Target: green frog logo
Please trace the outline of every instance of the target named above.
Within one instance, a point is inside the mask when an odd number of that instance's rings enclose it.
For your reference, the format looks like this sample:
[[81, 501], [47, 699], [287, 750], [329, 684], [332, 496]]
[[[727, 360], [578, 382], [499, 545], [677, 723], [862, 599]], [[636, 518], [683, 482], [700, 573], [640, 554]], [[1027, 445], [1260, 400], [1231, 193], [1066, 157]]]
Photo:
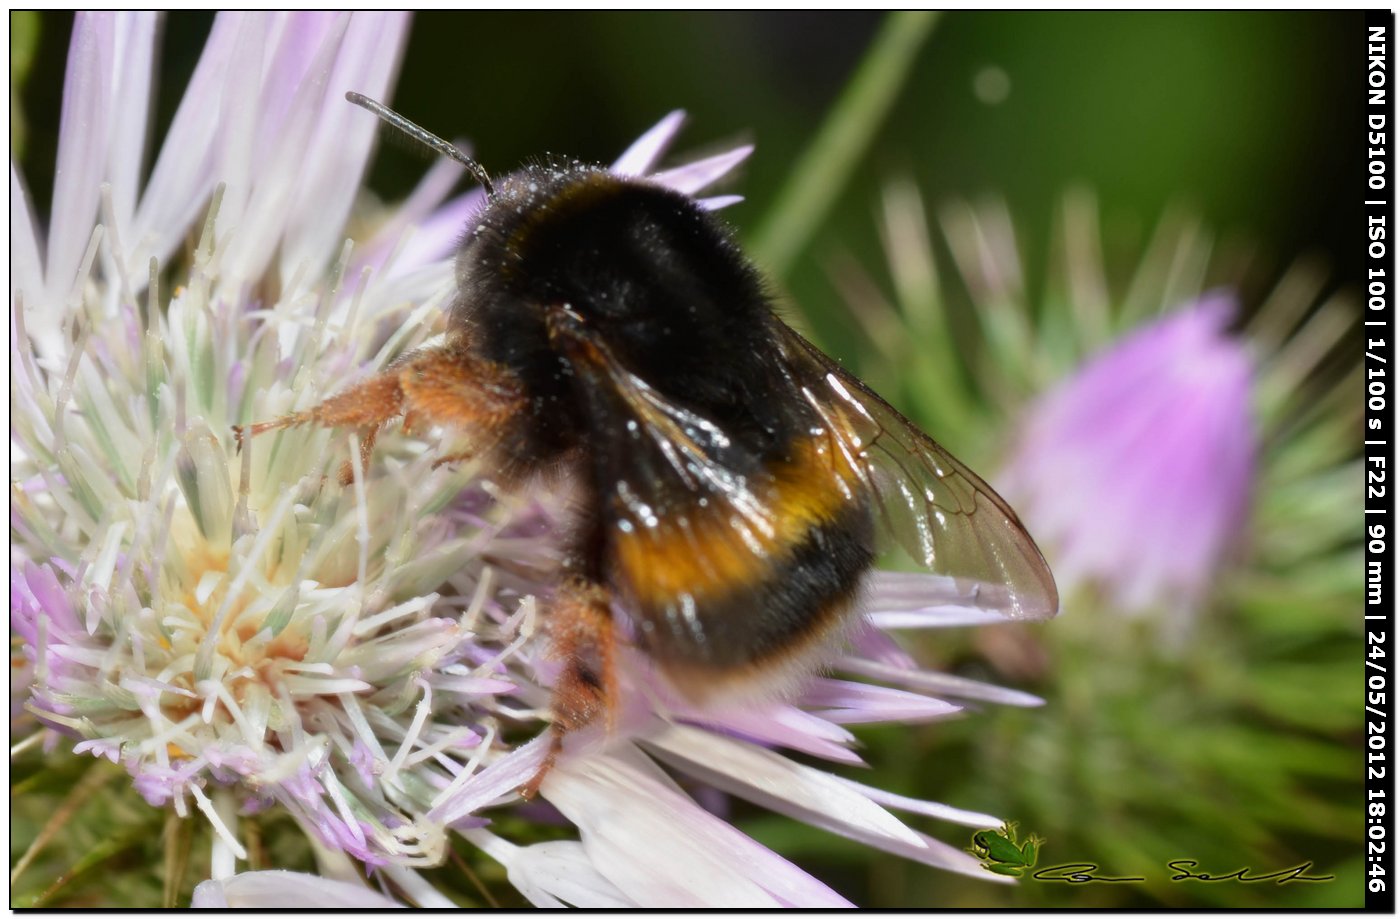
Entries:
[[1045, 842], [1032, 833], [1024, 842], [1017, 842], [1015, 823], [1008, 823], [997, 830], [982, 830], [973, 834], [972, 845], [967, 851], [982, 862], [983, 866], [993, 873], [1019, 878], [1036, 863], [1040, 846]]

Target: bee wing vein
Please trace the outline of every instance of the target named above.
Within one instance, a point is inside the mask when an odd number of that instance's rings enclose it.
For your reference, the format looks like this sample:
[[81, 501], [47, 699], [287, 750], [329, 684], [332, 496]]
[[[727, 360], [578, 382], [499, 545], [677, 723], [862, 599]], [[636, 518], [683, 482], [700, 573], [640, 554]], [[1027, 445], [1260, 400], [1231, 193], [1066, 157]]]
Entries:
[[803, 394], [838, 442], [843, 456], [852, 464], [862, 485], [871, 491], [878, 520], [916, 561], [929, 568], [974, 583], [979, 604], [1016, 618], [1037, 619], [1052, 617], [1058, 610], [1058, 593], [1052, 575], [1036, 545], [1008, 504], [987, 484], [860, 381], [787, 326], [775, 320], [776, 332], [793, 376], [804, 383]]

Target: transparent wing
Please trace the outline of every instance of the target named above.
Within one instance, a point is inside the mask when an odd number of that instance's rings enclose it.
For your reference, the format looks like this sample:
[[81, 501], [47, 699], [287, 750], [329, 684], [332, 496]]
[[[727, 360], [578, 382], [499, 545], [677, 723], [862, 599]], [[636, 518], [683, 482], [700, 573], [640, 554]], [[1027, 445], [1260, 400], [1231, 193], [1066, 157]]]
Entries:
[[661, 516], [687, 513], [693, 517], [697, 508], [704, 508], [704, 517], [722, 520], [734, 538], [758, 551], [773, 537], [777, 522], [765, 499], [772, 486], [771, 477], [721, 429], [706, 418], [668, 400], [635, 375], [615, 365], [610, 367], [609, 384], [627, 419], [620, 427], [628, 432], [630, 441], [614, 454], [610, 466], [622, 473], [615, 483], [615, 506], [619, 521], [643, 532], [660, 531], [656, 524]]
[[937, 572], [970, 582], [980, 605], [1018, 619], [1045, 619], [1058, 612], [1059, 600], [1054, 578], [1039, 550], [1009, 505], [984, 481], [848, 372], [786, 325], [776, 320], [774, 325], [795, 381], [875, 498], [875, 510], [884, 526], [916, 561]]
[[675, 643], [703, 643], [704, 611], [683, 607], [704, 593], [753, 582], [768, 560], [780, 551], [790, 523], [774, 505], [775, 479], [749, 444], [732, 437], [715, 422], [666, 397], [615, 359], [606, 343], [576, 324], [559, 333], [583, 391], [594, 431], [611, 433], [590, 443], [596, 490], [619, 575], [643, 606], [664, 619]]

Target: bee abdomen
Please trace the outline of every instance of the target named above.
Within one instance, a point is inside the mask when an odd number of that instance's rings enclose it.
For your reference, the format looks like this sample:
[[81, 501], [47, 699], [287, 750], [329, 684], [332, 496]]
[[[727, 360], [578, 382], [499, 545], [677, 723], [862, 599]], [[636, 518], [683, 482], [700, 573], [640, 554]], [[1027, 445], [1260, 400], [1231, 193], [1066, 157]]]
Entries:
[[807, 658], [846, 619], [864, 575], [874, 563], [874, 527], [870, 493], [845, 455], [832, 449], [825, 435], [793, 439], [786, 454], [744, 485], [692, 494], [645, 513], [631, 509], [637, 500], [613, 502], [606, 577], [633, 613], [643, 647], [679, 685], [707, 693], [706, 682], [742, 683], [783, 668], [784, 662]]
[[[714, 585], [699, 595], [687, 594], [666, 605], [661, 615], [666, 627], [657, 629], [650, 643], [654, 657], [722, 671], [740, 669], [796, 654], [836, 629], [851, 606], [862, 579], [874, 562], [870, 521], [866, 508], [853, 505], [835, 519], [810, 528], [804, 539], [777, 557], [754, 584]], [[684, 614], [687, 596], [695, 607], [695, 618], [701, 625], [699, 638]]]
[[[773, 670], [786, 660], [804, 657], [840, 628], [848, 615], [864, 577], [874, 563], [873, 528], [868, 505], [851, 501], [834, 516], [811, 525], [790, 545], [773, 547], [766, 557], [742, 571], [727, 571], [714, 578], [694, 581], [673, 592], [649, 591], [646, 597], [633, 596], [641, 643], [662, 668], [691, 688], [710, 676], [720, 681], [742, 680], [749, 670], [756, 674]], [[706, 547], [698, 543], [692, 549], [703, 554]], [[666, 559], [658, 557], [652, 563], [666, 565]]]

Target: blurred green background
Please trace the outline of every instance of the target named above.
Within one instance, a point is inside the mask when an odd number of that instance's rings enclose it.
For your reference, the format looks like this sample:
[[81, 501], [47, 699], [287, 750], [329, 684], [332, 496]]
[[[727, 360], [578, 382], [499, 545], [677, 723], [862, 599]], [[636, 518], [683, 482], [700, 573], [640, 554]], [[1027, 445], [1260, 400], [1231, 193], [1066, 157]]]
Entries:
[[[1306, 12], [1026, 13], [957, 12], [938, 19], [899, 85], [888, 114], [869, 136], [827, 214], [777, 281], [788, 303], [839, 356], [869, 370], [875, 363], [831, 277], [832, 263], [848, 258], [878, 277], [885, 260], [878, 231], [879, 197], [891, 178], [911, 178], [932, 210], [946, 201], [1003, 197], [1013, 218], [1032, 302], [1052, 272], [1056, 211], [1071, 188], [1089, 189], [1097, 198], [1110, 282], [1125, 287], [1165, 212], [1195, 214], [1215, 239], [1213, 277], [1234, 284], [1248, 313], [1299, 256], [1315, 257], [1318, 296], [1360, 288], [1363, 14]], [[1355, 645], [1360, 582], [1312, 583], [1305, 603], [1267, 558], [1254, 567], [1273, 593], [1235, 589], [1196, 636], [1202, 653], [1158, 656], [1140, 635], [1105, 644], [1097, 622], [1061, 620], [1028, 632], [1039, 666], [1016, 669], [969, 636], [929, 639], [924, 660], [1046, 696], [1042, 710], [987, 710], [946, 726], [863, 731], [874, 784], [1000, 814], [1047, 838], [1041, 865], [1097, 860], [1106, 874], [1135, 874], [1172, 852], [1226, 872], [1248, 865], [1278, 870], [1310, 859], [1337, 881], [1308, 885], [1067, 885], [1024, 880], [1010, 889], [909, 864], [757, 812], [738, 811], [740, 824], [866, 906], [1356, 906], [1361, 903], [1360, 658]], [[503, 171], [544, 150], [607, 162], [668, 110], [684, 107], [692, 118], [675, 149], [689, 152], [752, 139], [758, 150], [730, 186], [748, 200], [724, 213], [755, 242], [800, 160], [846, 90], [883, 22], [877, 13], [428, 13], [417, 16], [392, 105], [441, 136], [468, 138], [488, 170]], [[42, 213], [48, 200], [70, 15], [11, 15], [13, 64], [24, 121], [12, 124], [12, 142]], [[207, 14], [179, 13], [167, 17], [157, 133], [169, 120], [212, 20]], [[387, 144], [376, 159], [370, 185], [387, 199], [403, 196], [426, 167], [423, 162]], [[972, 832], [939, 823], [919, 826], [961, 847]], [[1344, 570], [1356, 547], [1346, 538], [1321, 547]], [[954, 280], [946, 296], [970, 308]], [[910, 407], [938, 435], [937, 419]]]
[[[1052, 209], [1066, 188], [1077, 183], [1099, 193], [1112, 238], [1141, 237], [1169, 204], [1188, 205], [1220, 234], [1256, 245], [1275, 268], [1305, 251], [1321, 252], [1347, 280], [1358, 277], [1357, 194], [1345, 194], [1344, 179], [1358, 175], [1362, 13], [1307, 12], [1018, 13], [958, 12], [941, 18], [807, 258], [787, 278], [806, 313], [828, 310], [832, 294], [818, 262], [827, 247], [840, 243], [867, 257], [876, 250], [871, 210], [881, 184], [894, 172], [911, 175], [931, 201], [993, 192], [1005, 195], [1033, 256], [1043, 260]], [[735, 186], [749, 200], [726, 215], [745, 231], [754, 229], [853, 72], [881, 21], [876, 13], [423, 13], [416, 18], [392, 103], [442, 136], [470, 138], [487, 168], [501, 172], [544, 150], [607, 161], [668, 110], [683, 107], [692, 117], [679, 150], [751, 138], [759, 147]], [[70, 16], [46, 13], [22, 103], [29, 124], [21, 160], [42, 209], [49, 188]], [[183, 86], [212, 20], [209, 14], [174, 13], [166, 20], [164, 83]], [[405, 194], [425, 165], [391, 146], [377, 158], [372, 184], [388, 197]], [[180, 96], [175, 91], [160, 94], [157, 121], [163, 130]], [[979, 99], [978, 76], [993, 87]]]

